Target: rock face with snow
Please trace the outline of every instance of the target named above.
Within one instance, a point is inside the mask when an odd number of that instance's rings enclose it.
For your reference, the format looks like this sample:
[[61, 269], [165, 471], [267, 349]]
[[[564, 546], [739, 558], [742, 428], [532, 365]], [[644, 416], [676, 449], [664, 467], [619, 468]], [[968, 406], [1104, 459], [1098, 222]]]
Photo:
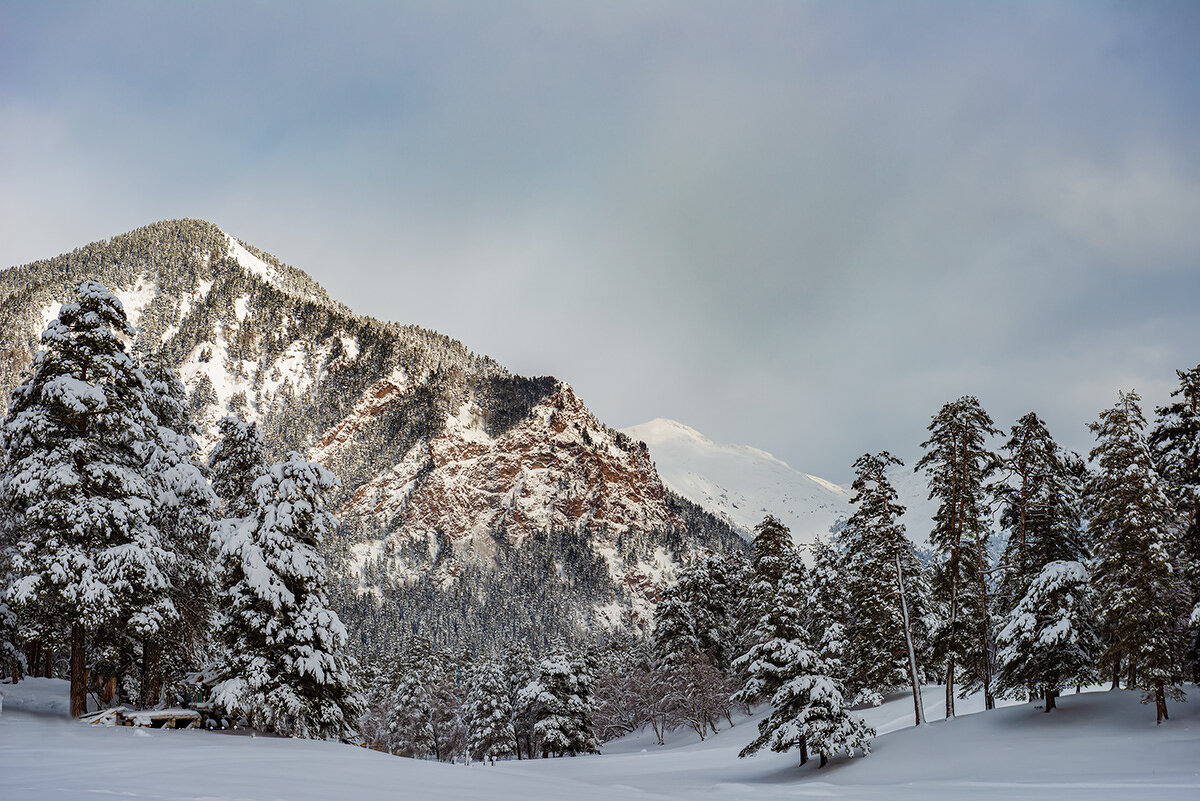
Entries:
[[[662, 418], [620, 430], [632, 439], [646, 444], [666, 487], [729, 523], [749, 541], [755, 527], [769, 512], [786, 524], [798, 546], [820, 538], [828, 539], [842, 526], [852, 513], [850, 489], [796, 470], [770, 453], [748, 446], [719, 444], [682, 423]], [[891, 477], [901, 503], [909, 509], [902, 520], [910, 537], [920, 544], [926, 538], [934, 506], [928, 500], [924, 477], [908, 467], [893, 468]]]
[[343, 480], [340, 495], [333, 499], [343, 524], [329, 551], [340, 573], [334, 591], [361, 647], [382, 646], [399, 631], [472, 641], [495, 631], [502, 636], [543, 636], [568, 628], [646, 619], [655, 595], [683, 559], [696, 552], [740, 547], [731, 530], [665, 489], [644, 447], [598, 422], [568, 385], [551, 377], [522, 378], [438, 332], [360, 317], [332, 299], [310, 277], [203, 221], [164, 221], [57, 257], [0, 272], [0, 388], [6, 397], [31, 362], [40, 332], [79, 280], [96, 279], [113, 289], [138, 331], [135, 346], [178, 371], [188, 390], [205, 450], [216, 440], [218, 419], [232, 412], [258, 423], [271, 451], [299, 450], [333, 470]]

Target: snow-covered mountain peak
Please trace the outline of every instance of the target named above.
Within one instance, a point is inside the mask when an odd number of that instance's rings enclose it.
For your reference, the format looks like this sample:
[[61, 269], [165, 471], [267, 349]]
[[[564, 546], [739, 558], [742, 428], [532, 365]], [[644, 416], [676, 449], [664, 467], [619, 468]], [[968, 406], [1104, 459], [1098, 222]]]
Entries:
[[850, 514], [849, 492], [836, 484], [795, 470], [782, 460], [763, 450], [747, 446], [716, 443], [695, 429], [675, 421], [661, 418], [622, 430], [628, 437], [645, 442], [657, 464], [659, 473], [669, 488], [725, 519], [750, 539], [755, 526], [768, 514], [776, 515], [789, 527], [796, 543], [808, 543], [837, 529]]

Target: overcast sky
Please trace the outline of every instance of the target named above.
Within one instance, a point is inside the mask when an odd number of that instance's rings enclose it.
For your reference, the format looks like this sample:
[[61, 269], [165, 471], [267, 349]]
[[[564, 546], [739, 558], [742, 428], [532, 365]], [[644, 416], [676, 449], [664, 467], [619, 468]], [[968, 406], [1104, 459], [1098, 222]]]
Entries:
[[913, 459], [931, 416], [944, 401], [974, 393], [1003, 429], [1032, 408], [1070, 448], [1090, 448], [1086, 424], [1123, 389], [1137, 388], [1151, 405], [1165, 400], [1179, 369], [1200, 363], [1200, 3], [768, 2], [314, 3], [0, 2], [0, 265], [24, 264], [167, 217], [201, 217], [303, 269], [358, 312], [438, 329], [520, 373], [568, 379], [602, 420], [619, 428], [661, 416], [683, 421], [717, 440], [763, 447], [802, 470], [843, 482], [862, 452], [887, 449]]

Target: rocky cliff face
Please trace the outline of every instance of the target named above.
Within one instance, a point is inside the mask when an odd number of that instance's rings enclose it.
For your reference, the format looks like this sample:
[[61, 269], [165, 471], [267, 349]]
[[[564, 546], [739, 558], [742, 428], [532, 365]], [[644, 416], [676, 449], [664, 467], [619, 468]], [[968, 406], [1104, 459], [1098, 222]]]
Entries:
[[274, 451], [299, 450], [332, 468], [343, 480], [338, 512], [344, 526], [329, 553], [339, 575], [337, 594], [363, 648], [382, 647], [401, 631], [470, 641], [496, 636], [542, 637], [576, 628], [647, 620], [656, 594], [682, 560], [699, 551], [740, 548], [733, 531], [666, 491], [644, 446], [598, 422], [567, 384], [552, 378], [521, 378], [437, 332], [360, 317], [328, 296], [309, 276], [199, 220], [161, 222], [48, 260], [0, 272], [0, 390], [11, 390], [32, 358], [40, 331], [77, 282], [92, 277], [116, 291], [138, 331], [137, 348], [178, 370], [190, 392], [205, 447], [211, 445], [219, 418], [232, 412], [258, 422]]

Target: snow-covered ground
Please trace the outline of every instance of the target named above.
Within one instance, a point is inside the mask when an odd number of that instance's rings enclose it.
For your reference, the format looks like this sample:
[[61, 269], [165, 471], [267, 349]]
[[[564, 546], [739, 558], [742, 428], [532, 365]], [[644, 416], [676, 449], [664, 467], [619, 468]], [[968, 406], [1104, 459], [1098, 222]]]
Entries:
[[[409, 760], [331, 743], [202, 732], [95, 727], [67, 721], [65, 681], [35, 679], [2, 688], [7, 696], [0, 722], [0, 800], [13, 801], [121, 797], [129, 799], [227, 799], [303, 801], [321, 799], [488, 799], [499, 801], [650, 799], [772, 800], [815, 797], [861, 799], [1119, 799], [1192, 800], [1200, 797], [1200, 710], [1195, 687], [1188, 687], [1194, 703], [1172, 703], [1170, 723], [1155, 727], [1153, 707], [1142, 706], [1132, 691], [1092, 692], [1060, 699], [1060, 707], [1048, 716], [1028, 703], [974, 715], [978, 702], [959, 702], [960, 717], [916, 730], [911, 727], [911, 700], [902, 694], [862, 714], [881, 732], [870, 757], [833, 760], [826, 769], [796, 766], [796, 754], [764, 754], [739, 760], [736, 753], [750, 737], [755, 717], [702, 742], [680, 731], [662, 748], [647, 734], [637, 734], [606, 745], [605, 755], [468, 767]], [[927, 712], [936, 718], [941, 712], [941, 692], [926, 688]]]

